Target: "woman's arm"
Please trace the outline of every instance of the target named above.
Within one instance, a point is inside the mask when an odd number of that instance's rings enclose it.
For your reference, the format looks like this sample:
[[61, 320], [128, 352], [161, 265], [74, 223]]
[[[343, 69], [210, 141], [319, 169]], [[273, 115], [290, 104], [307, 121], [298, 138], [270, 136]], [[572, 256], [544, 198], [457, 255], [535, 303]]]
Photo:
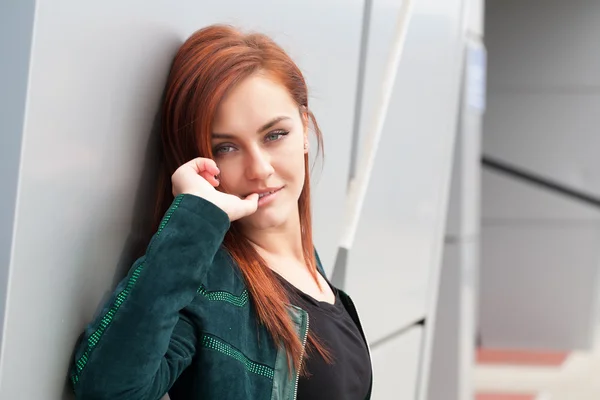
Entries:
[[184, 310], [193, 300], [206, 272], [221, 244], [230, 222], [228, 215], [221, 209], [210, 202], [194, 195], [187, 194], [176, 197], [151, 241], [144, 255], [133, 264], [127, 276], [118, 286], [98, 317], [88, 325], [76, 349], [71, 375], [74, 390], [78, 399], [142, 400], [161, 398], [190, 363], [196, 349], [196, 333]]

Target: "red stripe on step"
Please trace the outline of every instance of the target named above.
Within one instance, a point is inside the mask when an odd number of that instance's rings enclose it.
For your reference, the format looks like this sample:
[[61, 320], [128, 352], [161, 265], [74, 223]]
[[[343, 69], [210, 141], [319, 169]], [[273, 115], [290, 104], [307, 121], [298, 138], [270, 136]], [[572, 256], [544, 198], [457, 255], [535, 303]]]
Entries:
[[536, 395], [524, 394], [476, 394], [476, 400], [535, 400]]
[[563, 364], [570, 353], [564, 352], [534, 351], [512, 350], [486, 349], [479, 349], [477, 352], [477, 364], [492, 364], [515, 365], [542, 366], [559, 366]]

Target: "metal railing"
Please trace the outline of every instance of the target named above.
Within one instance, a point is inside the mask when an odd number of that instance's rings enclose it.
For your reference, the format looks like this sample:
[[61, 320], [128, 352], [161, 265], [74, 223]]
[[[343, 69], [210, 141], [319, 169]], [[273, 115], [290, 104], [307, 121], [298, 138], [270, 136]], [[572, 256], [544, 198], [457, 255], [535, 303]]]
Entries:
[[482, 166], [486, 169], [499, 173], [536, 186], [546, 190], [586, 204], [600, 209], [600, 198], [593, 195], [571, 187], [557, 181], [532, 172], [524, 169], [496, 159], [487, 155], [483, 155], [481, 159]]

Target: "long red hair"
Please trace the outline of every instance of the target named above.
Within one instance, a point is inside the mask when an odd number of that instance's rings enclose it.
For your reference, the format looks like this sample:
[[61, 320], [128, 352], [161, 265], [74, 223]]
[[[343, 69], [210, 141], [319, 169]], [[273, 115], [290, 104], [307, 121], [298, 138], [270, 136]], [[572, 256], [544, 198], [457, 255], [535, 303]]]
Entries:
[[[173, 62], [168, 79], [161, 114], [161, 161], [153, 229], [157, 230], [159, 222], [173, 200], [170, 177], [180, 165], [196, 157], [213, 158], [211, 143], [211, 127], [218, 108], [223, 98], [235, 85], [258, 71], [265, 72], [279, 83], [285, 86], [299, 107], [299, 112], [305, 113], [317, 137], [319, 148], [322, 149], [322, 135], [313, 114], [308, 107], [308, 92], [306, 83], [300, 70], [283, 49], [267, 36], [255, 33], [244, 34], [229, 26], [213, 25], [195, 32], [179, 49]], [[270, 333], [276, 345], [285, 347], [290, 365], [302, 371], [302, 344], [295, 331], [286, 306], [289, 300], [283, 288], [270, 268], [242, 233], [237, 223], [233, 222], [225, 237], [223, 244], [239, 267], [260, 321]], [[309, 159], [305, 154], [305, 181], [298, 203], [304, 261], [316, 282], [317, 273], [312, 234]], [[321, 356], [330, 361], [329, 355], [313, 334], [309, 332], [308, 340], [309, 348], [318, 352]]]

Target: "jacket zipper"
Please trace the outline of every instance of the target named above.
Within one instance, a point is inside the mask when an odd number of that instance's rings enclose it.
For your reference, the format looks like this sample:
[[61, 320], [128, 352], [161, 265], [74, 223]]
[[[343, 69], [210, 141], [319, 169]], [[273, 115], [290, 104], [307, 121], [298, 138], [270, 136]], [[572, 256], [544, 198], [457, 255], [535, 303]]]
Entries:
[[298, 371], [296, 372], [295, 387], [294, 391], [293, 400], [297, 400], [297, 395], [299, 379], [300, 371], [300, 367], [302, 363], [304, 355], [307, 339], [309, 328], [309, 317], [307, 312], [306, 314], [306, 328], [304, 334], [302, 346], [302, 350], [300, 360]]

